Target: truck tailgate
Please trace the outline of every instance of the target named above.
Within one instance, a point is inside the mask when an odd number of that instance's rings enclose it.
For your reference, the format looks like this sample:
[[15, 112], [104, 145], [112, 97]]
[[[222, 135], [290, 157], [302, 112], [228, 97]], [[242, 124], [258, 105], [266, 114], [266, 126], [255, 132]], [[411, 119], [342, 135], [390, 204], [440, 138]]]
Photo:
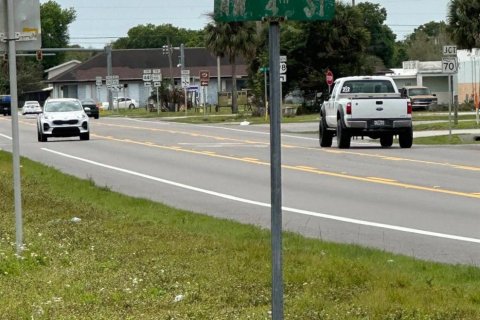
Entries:
[[351, 102], [351, 114], [350, 119], [387, 119], [385, 118], [393, 119], [406, 118], [410, 116], [407, 113], [407, 100], [399, 97], [385, 98], [366, 97], [364, 98], [353, 98]]

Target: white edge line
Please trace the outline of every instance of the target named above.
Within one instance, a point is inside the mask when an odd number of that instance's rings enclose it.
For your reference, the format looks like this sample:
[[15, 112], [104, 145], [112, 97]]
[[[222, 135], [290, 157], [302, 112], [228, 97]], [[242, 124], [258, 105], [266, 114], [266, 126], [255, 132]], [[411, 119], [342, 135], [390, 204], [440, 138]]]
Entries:
[[[480, 244], [480, 239], [453, 235], [417, 229], [367, 221], [356, 219], [337, 216], [305, 210], [286, 207], [282, 207], [283, 211], [322, 218], [337, 221], [354, 224], [403, 232], [458, 241], [474, 243]], [[74, 156], [46, 148], [42, 148], [42, 150], [68, 158], [73, 159], [112, 170], [125, 173], [170, 185], [189, 190], [203, 193], [230, 200], [263, 207], [270, 207], [270, 204], [238, 197], [213, 191], [192, 186], [148, 175], [133, 171], [112, 166], [98, 162]]]
[[12, 137], [2, 134], [0, 134], [0, 136], [1, 136], [9, 140], [12, 140]]

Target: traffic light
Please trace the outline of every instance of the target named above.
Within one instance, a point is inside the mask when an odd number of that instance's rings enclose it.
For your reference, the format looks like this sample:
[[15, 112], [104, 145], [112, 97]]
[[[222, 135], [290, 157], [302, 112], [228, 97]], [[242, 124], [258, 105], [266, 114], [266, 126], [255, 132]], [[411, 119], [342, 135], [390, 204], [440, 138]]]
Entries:
[[37, 50], [36, 53], [36, 60], [38, 61], [42, 61], [43, 57], [43, 54], [41, 50]]

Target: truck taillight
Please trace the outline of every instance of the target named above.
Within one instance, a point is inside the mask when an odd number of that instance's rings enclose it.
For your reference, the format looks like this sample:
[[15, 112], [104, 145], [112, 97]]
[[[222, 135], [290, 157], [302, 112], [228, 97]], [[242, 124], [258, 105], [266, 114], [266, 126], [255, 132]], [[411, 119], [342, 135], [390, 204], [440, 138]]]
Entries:
[[407, 104], [407, 114], [412, 114], [412, 105], [411, 101], [408, 101]]
[[352, 105], [349, 101], [346, 106], [346, 113], [347, 115], [351, 115], [352, 113]]

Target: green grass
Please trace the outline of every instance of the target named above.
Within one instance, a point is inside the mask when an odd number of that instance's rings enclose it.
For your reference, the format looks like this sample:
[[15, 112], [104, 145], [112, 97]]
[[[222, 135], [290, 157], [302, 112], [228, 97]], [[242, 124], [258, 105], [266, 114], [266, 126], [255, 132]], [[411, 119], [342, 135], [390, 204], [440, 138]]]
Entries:
[[422, 137], [415, 138], [414, 141], [415, 144], [436, 145], [460, 144], [480, 144], [480, 141], [475, 141], [470, 135], [466, 135], [452, 134], [451, 136], [447, 135], [436, 136]]
[[[450, 126], [449, 122], [447, 121], [443, 121], [445, 122], [436, 122], [432, 123], [416, 124], [414, 122], [414, 130], [416, 131], [435, 130], [448, 130]], [[452, 129], [480, 129], [480, 125], [477, 125], [475, 120], [469, 121], [460, 121], [456, 124], [455, 125], [453, 119], [451, 123]]]
[[[271, 306], [270, 234], [267, 230], [168, 207], [161, 204], [113, 193], [108, 186], [95, 186], [92, 180], [80, 180], [26, 159], [21, 159], [25, 250], [20, 258], [15, 256], [15, 233], [10, 153], [0, 152], [0, 319], [268, 319]], [[285, 233], [283, 242], [285, 319], [480, 319], [480, 269], [467, 266], [442, 265], [351, 245], [334, 244]], [[81, 218], [81, 222], [72, 222], [73, 217]]]

